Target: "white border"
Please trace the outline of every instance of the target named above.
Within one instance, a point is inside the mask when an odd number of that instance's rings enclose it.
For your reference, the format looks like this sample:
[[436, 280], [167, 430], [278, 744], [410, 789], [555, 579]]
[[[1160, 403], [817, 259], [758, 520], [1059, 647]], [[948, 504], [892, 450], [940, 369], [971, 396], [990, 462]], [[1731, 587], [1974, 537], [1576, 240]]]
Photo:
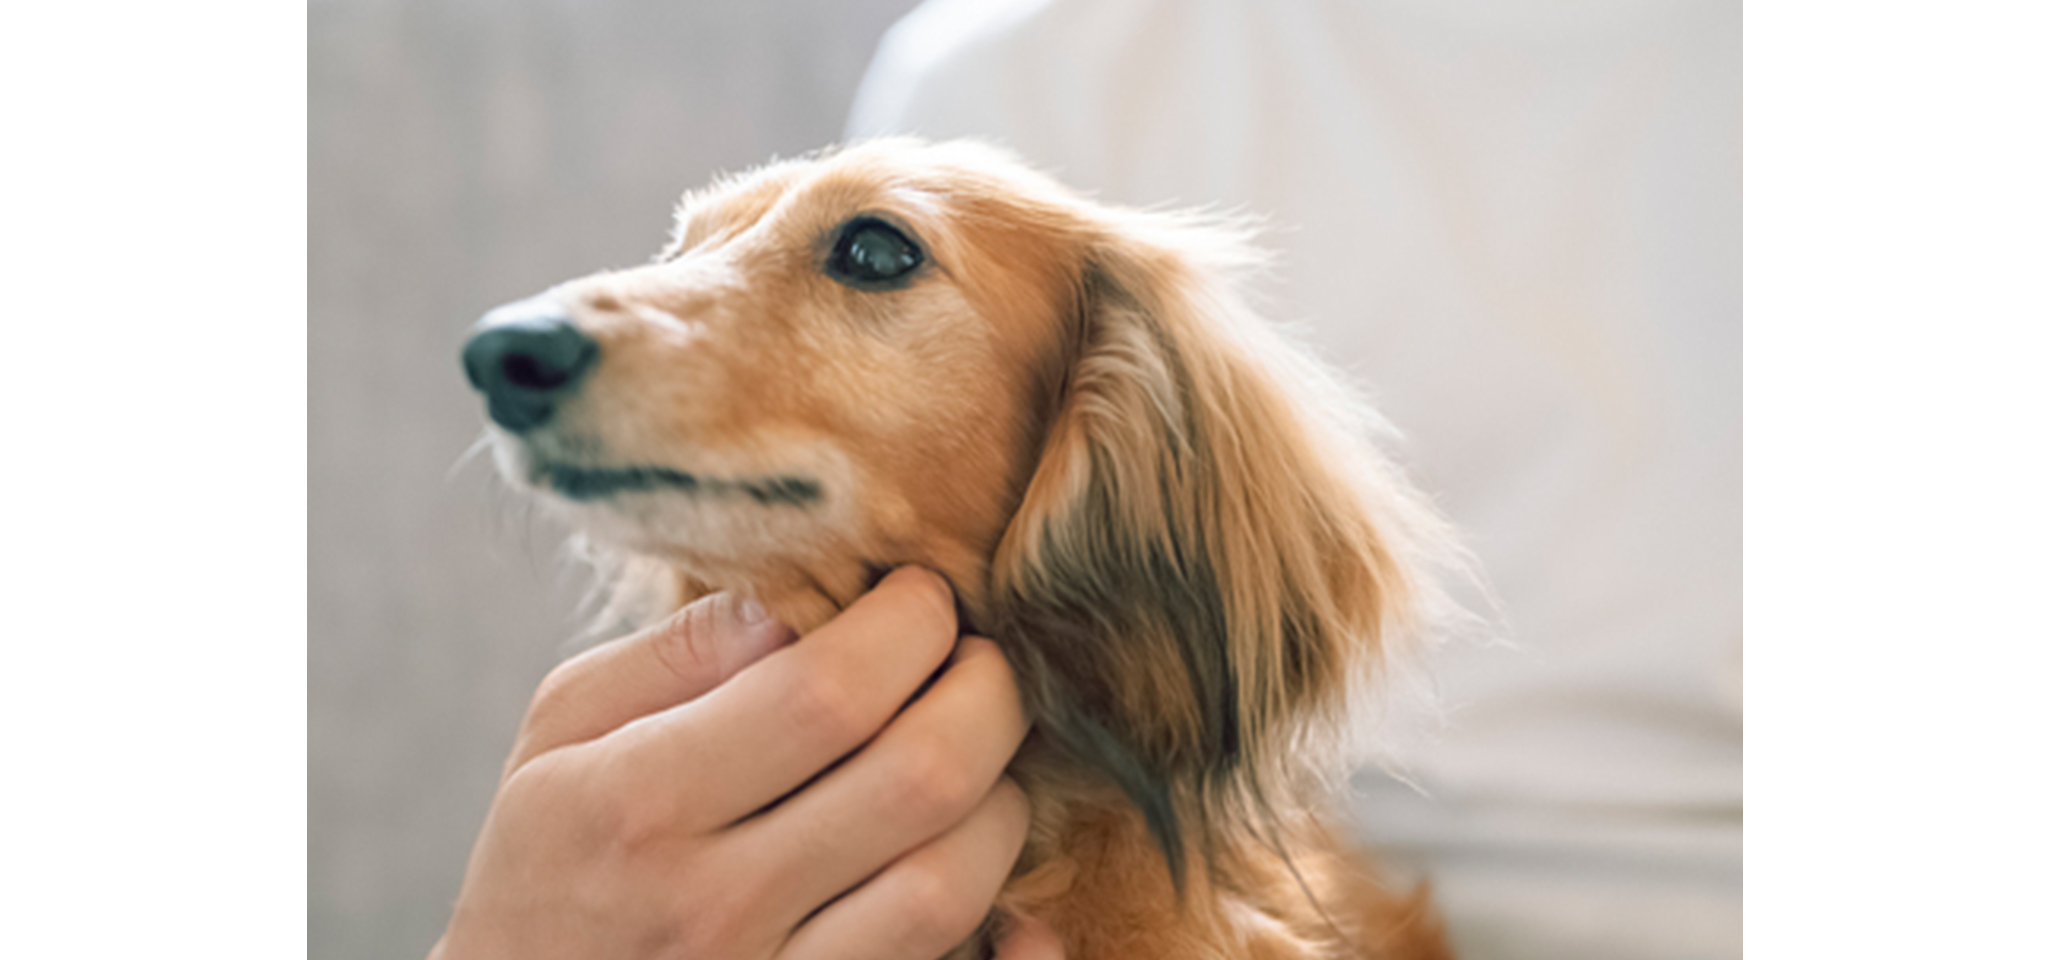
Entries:
[[2048, 784], [2048, 656], [2048, 572], [2042, 545], [2048, 538], [2048, 250], [2042, 228], [2048, 217], [2048, 60], [2040, 52], [2048, 17], [2034, 4], [1842, 5], [1765, 3], [1748, 5], [1745, 52], [1745, 231], [1746, 955], [1757, 957], [2016, 956], [2041, 950]]
[[7, 657], [0, 706], [5, 790], [0, 792], [0, 874], [6, 884], [0, 956], [279, 957], [304, 953], [306, 923], [306, 191], [306, 9], [297, 3], [9, 4], [0, 21], [0, 276], [6, 277], [0, 349], [0, 543]]

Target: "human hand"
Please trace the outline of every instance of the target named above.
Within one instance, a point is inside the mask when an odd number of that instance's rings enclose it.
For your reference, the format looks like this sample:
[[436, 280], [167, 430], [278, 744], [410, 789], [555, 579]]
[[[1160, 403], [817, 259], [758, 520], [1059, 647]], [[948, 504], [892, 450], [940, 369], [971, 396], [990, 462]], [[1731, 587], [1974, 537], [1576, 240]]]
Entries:
[[[474, 851], [452, 920], [431, 960], [573, 957], [583, 960], [674, 958], [830, 960], [937, 958], [971, 934], [985, 916], [1021, 848], [1030, 815], [1024, 795], [1002, 772], [1028, 727], [1008, 664], [990, 641], [970, 636], [956, 644], [952, 596], [941, 577], [906, 567], [797, 644], [790, 629], [722, 594], [701, 600], [659, 626], [588, 651], [555, 669], [535, 695]], [[1059, 960], [1061, 950], [1044, 926], [1026, 923], [1000, 946], [1002, 960]], [[914, 704], [903, 704], [943, 664], [939, 678]]]

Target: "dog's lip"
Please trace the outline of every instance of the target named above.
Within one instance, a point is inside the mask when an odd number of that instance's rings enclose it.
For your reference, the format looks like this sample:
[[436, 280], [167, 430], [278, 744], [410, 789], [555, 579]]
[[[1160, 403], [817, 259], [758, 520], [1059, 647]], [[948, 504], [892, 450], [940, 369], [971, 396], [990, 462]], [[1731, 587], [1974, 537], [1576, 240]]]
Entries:
[[540, 463], [532, 471], [533, 481], [573, 501], [590, 502], [622, 494], [665, 490], [714, 497], [741, 496], [763, 505], [810, 506], [823, 500], [823, 486], [817, 481], [803, 476], [773, 476], [733, 479], [709, 477], [662, 466], [597, 467], [558, 463]]

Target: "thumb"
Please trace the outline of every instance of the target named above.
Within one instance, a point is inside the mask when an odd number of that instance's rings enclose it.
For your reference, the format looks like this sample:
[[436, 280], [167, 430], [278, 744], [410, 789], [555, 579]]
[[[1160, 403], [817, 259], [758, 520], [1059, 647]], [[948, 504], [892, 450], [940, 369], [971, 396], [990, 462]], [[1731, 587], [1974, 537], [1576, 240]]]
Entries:
[[726, 592], [700, 599], [642, 635], [647, 639], [634, 647], [650, 662], [629, 664], [636, 668], [661, 667], [657, 683], [668, 690], [667, 702], [636, 713], [635, 717], [699, 698], [755, 662], [797, 638], [794, 630], [774, 619], [758, 601]]
[[591, 649], [554, 669], [537, 691], [507, 768], [508, 773], [541, 753], [600, 737], [631, 721], [697, 699], [756, 661], [796, 639], [795, 631], [771, 617], [758, 603], [725, 592], [700, 599], [654, 627]]

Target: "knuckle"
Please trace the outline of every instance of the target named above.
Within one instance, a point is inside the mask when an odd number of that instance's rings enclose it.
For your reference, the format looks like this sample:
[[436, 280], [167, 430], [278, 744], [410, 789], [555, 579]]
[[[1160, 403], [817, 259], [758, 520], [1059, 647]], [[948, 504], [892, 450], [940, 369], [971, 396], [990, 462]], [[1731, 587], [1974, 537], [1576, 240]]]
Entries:
[[1006, 656], [992, 640], [978, 636], [969, 636], [961, 640], [956, 662], [961, 665], [972, 664], [971, 670], [980, 677], [994, 689], [1005, 692], [1013, 692], [1017, 690], [1015, 673]]
[[547, 806], [550, 801], [546, 798], [554, 793], [551, 758], [542, 756], [508, 771], [500, 785], [497, 805], [508, 810], [521, 810], [529, 806]]
[[581, 656], [557, 665], [548, 672], [538, 685], [529, 701], [525, 726], [529, 730], [546, 726], [555, 715], [563, 711], [571, 700], [571, 693], [581, 672]]
[[584, 763], [559, 780], [565, 781], [553, 792], [553, 815], [574, 818], [587, 838], [620, 863], [634, 861], [675, 834], [674, 807], [663, 800], [667, 794], [651, 788], [646, 780], [621, 771], [617, 763]]
[[828, 670], [814, 669], [802, 673], [786, 695], [785, 707], [800, 734], [824, 742], [835, 743], [866, 735], [866, 717], [859, 700], [844, 680]]
[[686, 960], [766, 955], [772, 945], [762, 942], [764, 935], [772, 936], [773, 925], [763, 921], [763, 904], [772, 902], [772, 892], [757, 882], [748, 882], [755, 874], [743, 871], [722, 871], [714, 878], [699, 877], [698, 882], [679, 885], [668, 908], [668, 939], [674, 950], [666, 955]]
[[630, 791], [606, 791], [591, 803], [607, 846], [613, 853], [627, 859], [637, 858], [668, 839], [673, 831], [672, 810], [665, 805], [651, 802], [646, 798]]
[[952, 589], [944, 578], [933, 572], [920, 567], [905, 567], [897, 574], [894, 582], [899, 584], [915, 628], [932, 636], [949, 640], [957, 633], [957, 620]]
[[1000, 815], [1028, 824], [1032, 819], [1034, 808], [1030, 796], [1015, 779], [1006, 774], [1000, 778], [991, 792]]
[[568, 816], [587, 822], [592, 799], [586, 787], [587, 781], [561, 752], [542, 755], [512, 771], [501, 785], [496, 805], [517, 823], [536, 823]]
[[739, 939], [733, 922], [726, 911], [705, 908], [695, 902], [682, 905], [673, 914], [667, 940], [675, 947], [670, 955], [679, 958], [724, 957], [733, 955]]
[[900, 919], [911, 938], [935, 948], [943, 948], [959, 943], [972, 934], [987, 912], [987, 908], [962, 893], [966, 886], [957, 878], [926, 864], [911, 862], [902, 865], [894, 887]]
[[979, 798], [980, 789], [968, 772], [935, 748], [908, 752], [894, 781], [899, 808], [907, 816], [920, 821], [942, 821], [949, 824], [971, 809]]

